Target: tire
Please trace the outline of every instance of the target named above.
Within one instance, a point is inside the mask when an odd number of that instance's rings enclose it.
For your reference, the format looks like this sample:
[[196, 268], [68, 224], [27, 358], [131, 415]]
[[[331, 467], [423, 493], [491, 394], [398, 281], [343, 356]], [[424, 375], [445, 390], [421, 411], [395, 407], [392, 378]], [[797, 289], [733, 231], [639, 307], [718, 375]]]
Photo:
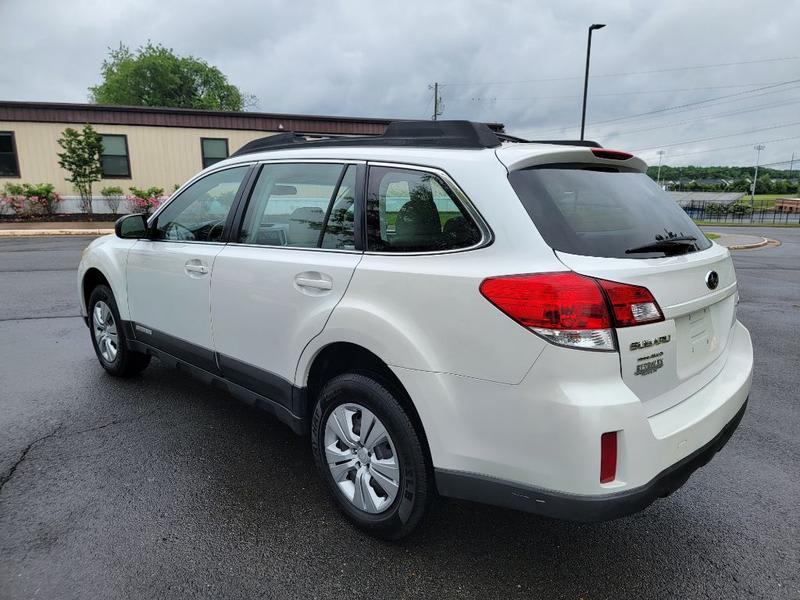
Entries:
[[[415, 530], [428, 512], [435, 497], [432, 471], [418, 431], [394, 393], [382, 383], [365, 374], [348, 373], [332, 378], [320, 391], [312, 418], [311, 431], [312, 450], [317, 468], [339, 508], [356, 527], [376, 537], [387, 540], [399, 540]], [[344, 430], [336, 425], [345, 422]], [[385, 429], [386, 437], [381, 432], [380, 425]], [[370, 428], [362, 433], [362, 425]]]
[[89, 318], [90, 335], [95, 352], [101, 365], [109, 374], [119, 377], [129, 377], [137, 374], [144, 370], [150, 363], [151, 356], [128, 349], [125, 333], [114, 296], [110, 288], [106, 285], [98, 285], [92, 290], [87, 307]]

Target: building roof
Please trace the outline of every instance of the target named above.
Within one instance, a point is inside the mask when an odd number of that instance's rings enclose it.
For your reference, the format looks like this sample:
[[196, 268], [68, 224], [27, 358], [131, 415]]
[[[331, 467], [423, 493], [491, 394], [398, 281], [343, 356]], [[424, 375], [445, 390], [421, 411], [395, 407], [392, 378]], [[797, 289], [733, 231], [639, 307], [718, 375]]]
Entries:
[[[87, 123], [168, 127], [277, 131], [294, 132], [304, 134], [364, 135], [381, 135], [393, 119], [245, 112], [236, 112], [175, 108], [137, 107], [71, 103], [0, 101], [0, 121], [50, 122], [83, 124]], [[502, 123], [487, 123], [493, 131], [503, 131]]]

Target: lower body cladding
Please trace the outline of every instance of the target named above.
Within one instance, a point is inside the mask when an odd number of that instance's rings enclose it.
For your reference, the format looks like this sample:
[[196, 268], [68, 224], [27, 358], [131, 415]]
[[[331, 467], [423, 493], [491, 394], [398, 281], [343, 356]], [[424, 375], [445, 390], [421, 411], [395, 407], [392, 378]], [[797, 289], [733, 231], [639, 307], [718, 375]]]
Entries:
[[[611, 519], [634, 513], [679, 488], [696, 469], [708, 462], [733, 434], [745, 411], [751, 383], [753, 358], [749, 333], [738, 321], [731, 331], [724, 368], [712, 381], [672, 408], [648, 417], [640, 399], [621, 380], [619, 358], [616, 353], [585, 352], [548, 345], [520, 384], [510, 385], [448, 374], [392, 368], [415, 402], [426, 431], [440, 494], [576, 521], [595, 521]], [[601, 478], [601, 466], [608, 448], [601, 449], [601, 436], [614, 433], [612, 476]]]

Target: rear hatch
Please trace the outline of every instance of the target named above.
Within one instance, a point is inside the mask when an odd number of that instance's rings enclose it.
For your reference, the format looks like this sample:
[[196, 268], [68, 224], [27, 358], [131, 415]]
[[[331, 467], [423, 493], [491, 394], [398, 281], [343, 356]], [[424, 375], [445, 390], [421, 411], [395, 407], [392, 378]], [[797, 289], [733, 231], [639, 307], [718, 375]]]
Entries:
[[730, 333], [735, 320], [737, 295], [734, 269], [728, 250], [709, 241], [679, 206], [642, 171], [643, 163], [637, 159], [600, 162], [587, 149], [580, 150], [591, 158], [585, 162], [575, 161], [538, 164], [510, 170], [509, 180], [541, 235], [565, 267], [582, 275], [645, 287], [651, 292], [664, 315], [664, 321], [616, 329], [623, 380], [642, 401], [648, 415], [656, 414], [680, 402], [704, 386], [719, 373], [723, 366]]

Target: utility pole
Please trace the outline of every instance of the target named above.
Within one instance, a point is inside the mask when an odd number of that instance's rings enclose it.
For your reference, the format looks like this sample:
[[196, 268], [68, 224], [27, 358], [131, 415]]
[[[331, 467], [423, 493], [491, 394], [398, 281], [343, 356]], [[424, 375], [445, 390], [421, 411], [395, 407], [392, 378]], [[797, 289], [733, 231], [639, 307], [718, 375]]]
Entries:
[[605, 24], [592, 24], [589, 28], [588, 33], [587, 50], [586, 59], [585, 76], [581, 123], [581, 132], [580, 139], [584, 141], [585, 121], [587, 97], [591, 47], [592, 33], [595, 30], [600, 29], [606, 26]]
[[657, 183], [660, 187], [660, 176], [662, 163], [662, 159], [666, 151], [662, 149], [657, 152], [657, 153], [659, 157], [658, 167], [657, 178]]
[[436, 121], [443, 111], [443, 104], [440, 97], [439, 92], [439, 86], [438, 82], [434, 82], [433, 86], [428, 85], [429, 89], [434, 89], [434, 109], [432, 117], [432, 121]]
[[795, 158], [795, 152], [793, 152], [792, 155], [790, 163], [789, 176], [789, 177], [790, 182], [792, 178], [793, 166]]
[[758, 170], [760, 161], [760, 152], [765, 149], [765, 145], [759, 144], [753, 147], [757, 150], [757, 159], [754, 172], [754, 176], [753, 181], [751, 187], [751, 223], [753, 222], [754, 204], [754, 197], [756, 186], [758, 174]]

